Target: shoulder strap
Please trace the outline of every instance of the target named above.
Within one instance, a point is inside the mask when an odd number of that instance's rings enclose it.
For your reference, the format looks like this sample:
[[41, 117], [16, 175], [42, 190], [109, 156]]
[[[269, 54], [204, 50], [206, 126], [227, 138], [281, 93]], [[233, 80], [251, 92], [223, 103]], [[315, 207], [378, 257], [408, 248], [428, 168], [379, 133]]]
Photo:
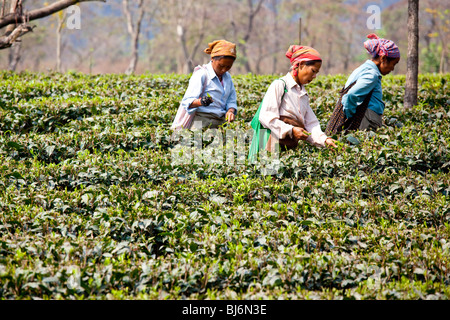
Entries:
[[341, 96], [346, 95], [344, 94], [348, 93], [349, 90], [356, 84], [357, 80], [355, 80], [355, 81], [351, 83], [351, 84], [346, 87], [343, 87], [340, 92]]
[[202, 94], [201, 94], [202, 96], [205, 92], [207, 84], [207, 70], [205, 65], [199, 65], [194, 68], [194, 72], [195, 72], [201, 69], [205, 72], [204, 73], [202, 76], [202, 83], [203, 85], [202, 90]]
[[[357, 80], [356, 80], [350, 84], [350, 85], [345, 88], [343, 88], [340, 92], [341, 97], [342, 97], [346, 94], [347, 94], [350, 89], [356, 84]], [[366, 99], [370, 99], [371, 96], [374, 90], [373, 88], [366, 97]]]
[[[256, 130], [256, 128], [262, 128], [262, 126], [260, 122], [259, 121], [259, 116], [264, 99], [263, 98], [256, 113], [251, 122], [251, 127]], [[282, 79], [281, 78], [277, 80], [279, 80], [283, 81], [284, 85], [284, 91], [280, 101], [282, 101], [285, 95], [288, 91], [287, 89], [286, 82]]]
[[287, 89], [286, 82], [281, 78], [279, 79], [277, 79], [283, 81], [284, 85], [284, 92], [282, 96], [281, 101], [282, 101], [285, 95], [288, 91]]

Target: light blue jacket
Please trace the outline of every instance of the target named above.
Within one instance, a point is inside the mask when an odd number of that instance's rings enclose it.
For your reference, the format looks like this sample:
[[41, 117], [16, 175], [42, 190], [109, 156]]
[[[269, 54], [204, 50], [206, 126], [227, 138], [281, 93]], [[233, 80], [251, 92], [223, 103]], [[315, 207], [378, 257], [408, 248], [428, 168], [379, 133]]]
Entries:
[[[222, 76], [223, 82], [223, 86], [213, 68], [210, 61], [206, 66], [206, 70], [200, 69], [194, 72], [189, 80], [189, 84], [181, 103], [187, 112], [191, 114], [197, 111], [202, 112], [215, 114], [219, 117], [223, 117], [230, 108], [234, 108], [237, 113], [237, 98], [235, 88], [230, 74], [227, 72]], [[208, 106], [201, 106], [197, 108], [188, 108], [194, 100], [206, 95], [208, 92], [214, 102]], [[203, 87], [206, 80], [206, 88], [204, 93], [202, 95]]]
[[366, 62], [352, 72], [345, 85], [347, 87], [356, 80], [357, 81], [354, 86], [350, 89], [348, 93], [344, 95], [342, 99], [343, 109], [347, 118], [349, 118], [354, 115], [356, 109], [364, 100], [369, 93], [373, 90], [371, 98], [367, 107], [380, 115], [382, 115], [384, 111], [385, 105], [382, 99], [382, 91], [381, 82], [382, 76], [378, 68], [374, 62], [368, 59]]

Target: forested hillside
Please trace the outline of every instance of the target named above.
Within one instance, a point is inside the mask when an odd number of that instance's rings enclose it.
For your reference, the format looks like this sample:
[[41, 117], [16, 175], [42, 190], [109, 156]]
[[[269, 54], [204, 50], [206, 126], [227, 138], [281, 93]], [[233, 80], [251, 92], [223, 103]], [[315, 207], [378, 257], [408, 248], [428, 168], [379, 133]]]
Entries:
[[[124, 73], [132, 64], [133, 52], [136, 47], [138, 58], [135, 73], [191, 73], [194, 65], [207, 62], [208, 58], [202, 51], [210, 41], [223, 38], [238, 44], [238, 59], [233, 69], [233, 74], [270, 74], [285, 73], [290, 63], [283, 57], [289, 45], [299, 42], [299, 18], [302, 18], [301, 38], [302, 44], [312, 46], [320, 51], [324, 59], [322, 74], [350, 73], [361, 61], [367, 58], [363, 45], [366, 35], [374, 32], [395, 42], [399, 45], [403, 58], [396, 69], [396, 74], [406, 74], [407, 33], [407, 0], [378, 1], [282, 0], [144, 0], [140, 9], [139, 1], [123, 0], [108, 0], [104, 3], [99, 1], [79, 3], [79, 29], [71, 28], [75, 12], [59, 13], [30, 23], [37, 26], [32, 32], [23, 37], [23, 42], [7, 50], [0, 50], [0, 68], [5, 69], [40, 71], [54, 70], [63, 72], [71, 70], [89, 73]], [[450, 2], [445, 0], [421, 0], [420, 5], [420, 72], [448, 72], [450, 55], [449, 34]], [[45, 0], [24, 0], [24, 8], [29, 10], [44, 6]], [[139, 25], [140, 29], [136, 44], [132, 40]], [[378, 8], [381, 17], [376, 18]]]

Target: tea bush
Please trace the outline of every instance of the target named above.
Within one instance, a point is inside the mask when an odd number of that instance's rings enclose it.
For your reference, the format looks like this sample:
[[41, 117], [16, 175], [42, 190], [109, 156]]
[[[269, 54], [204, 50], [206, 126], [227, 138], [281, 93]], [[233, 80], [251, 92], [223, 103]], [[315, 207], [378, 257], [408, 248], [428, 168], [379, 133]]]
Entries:
[[[339, 150], [322, 149], [303, 144], [296, 150], [280, 154], [280, 168], [276, 174], [264, 176], [263, 165], [237, 161], [238, 150], [233, 164], [224, 161], [214, 164], [204, 161], [177, 164], [172, 161], [175, 145], [169, 129], [189, 80], [189, 75], [147, 75], [143, 76], [21, 73], [1, 71], [0, 76], [0, 299], [400, 299], [448, 299], [450, 295], [450, 209], [449, 146], [450, 138], [449, 75], [420, 75], [419, 105], [407, 110], [403, 108], [404, 76], [383, 77], [383, 92], [386, 105], [385, 126], [375, 133], [361, 132], [338, 136]], [[246, 130], [269, 84], [280, 76], [236, 75], [234, 79], [237, 92], [239, 109], [237, 121], [224, 129]], [[347, 76], [319, 76], [308, 88], [312, 106], [324, 128]]]

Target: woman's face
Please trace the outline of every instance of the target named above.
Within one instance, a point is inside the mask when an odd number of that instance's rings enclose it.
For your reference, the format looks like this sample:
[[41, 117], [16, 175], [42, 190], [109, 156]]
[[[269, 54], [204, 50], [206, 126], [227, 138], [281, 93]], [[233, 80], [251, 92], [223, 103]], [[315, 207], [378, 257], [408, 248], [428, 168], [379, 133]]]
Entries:
[[301, 62], [298, 67], [298, 73], [297, 77], [298, 81], [297, 82], [303, 85], [307, 84], [313, 81], [316, 77], [322, 65], [322, 62], [318, 61], [319, 62], [316, 62], [312, 65], [306, 65], [305, 62]]
[[225, 57], [218, 60], [214, 59], [212, 59], [212, 66], [217, 76], [222, 77], [223, 75], [224, 74], [231, 69], [235, 60], [231, 58]]
[[387, 59], [386, 56], [382, 56], [384, 57], [381, 57], [379, 66], [378, 67], [382, 75], [386, 75], [393, 71], [395, 69], [395, 65], [399, 62], [400, 58], [398, 58], [391, 60]]

